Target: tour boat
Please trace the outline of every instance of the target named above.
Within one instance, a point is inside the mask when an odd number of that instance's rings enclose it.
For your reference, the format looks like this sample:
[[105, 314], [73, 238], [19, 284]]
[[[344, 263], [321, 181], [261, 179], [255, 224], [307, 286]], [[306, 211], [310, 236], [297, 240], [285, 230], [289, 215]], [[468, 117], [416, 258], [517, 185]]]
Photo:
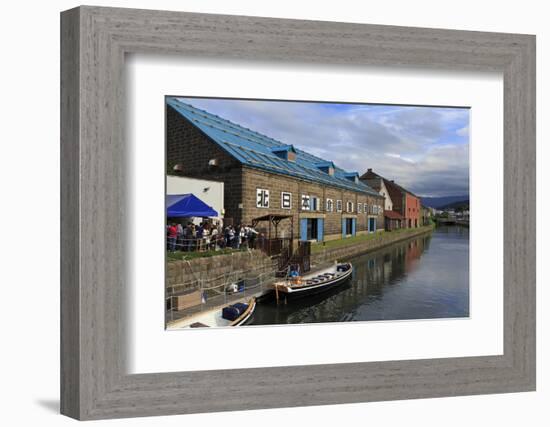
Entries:
[[169, 329], [212, 327], [224, 327], [241, 326], [246, 324], [251, 321], [256, 307], [256, 298], [252, 297], [247, 303], [242, 302], [231, 304], [224, 307], [203, 312], [189, 318], [179, 320], [174, 322], [169, 325]]
[[272, 285], [277, 297], [278, 300], [281, 292], [287, 298], [294, 298], [312, 295], [331, 289], [347, 281], [351, 276], [353, 271], [353, 267], [351, 263], [336, 263], [332, 266], [314, 271], [302, 276], [292, 277], [287, 277], [286, 280], [277, 282]]

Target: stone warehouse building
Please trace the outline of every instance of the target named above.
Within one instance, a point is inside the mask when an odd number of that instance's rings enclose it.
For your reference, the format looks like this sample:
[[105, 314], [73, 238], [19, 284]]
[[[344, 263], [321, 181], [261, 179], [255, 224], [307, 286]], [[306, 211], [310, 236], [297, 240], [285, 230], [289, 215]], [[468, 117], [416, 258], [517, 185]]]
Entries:
[[[167, 166], [168, 173], [224, 182], [225, 221], [235, 224], [251, 224], [253, 219], [267, 215], [287, 215], [293, 217], [294, 235], [303, 240], [332, 240], [382, 230], [384, 225], [383, 214], [384, 198], [374, 190], [360, 181], [358, 172], [347, 172], [337, 167], [330, 161], [325, 160], [229, 121], [180, 101], [176, 98], [167, 97], [166, 114]], [[290, 221], [281, 221], [279, 229], [279, 237], [289, 237]]]

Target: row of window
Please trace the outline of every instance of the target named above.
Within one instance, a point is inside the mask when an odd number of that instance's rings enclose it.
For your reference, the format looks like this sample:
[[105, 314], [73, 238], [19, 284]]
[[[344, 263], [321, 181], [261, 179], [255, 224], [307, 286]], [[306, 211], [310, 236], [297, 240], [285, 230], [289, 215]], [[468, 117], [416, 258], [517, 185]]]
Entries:
[[[300, 207], [302, 211], [322, 211], [322, 206], [321, 200], [319, 197], [302, 194]], [[270, 201], [269, 190], [257, 188], [256, 191], [256, 207], [261, 208], [270, 208]], [[369, 205], [366, 203], [357, 202], [357, 213], [361, 213], [378, 215], [383, 212], [382, 206], [376, 205]], [[343, 206], [342, 200], [336, 200], [336, 207], [333, 199], [326, 198], [325, 212], [342, 212]], [[292, 209], [292, 193], [288, 192], [281, 192], [281, 209]], [[347, 201], [346, 206], [346, 212], [350, 213], [354, 211], [355, 206], [353, 201]]]

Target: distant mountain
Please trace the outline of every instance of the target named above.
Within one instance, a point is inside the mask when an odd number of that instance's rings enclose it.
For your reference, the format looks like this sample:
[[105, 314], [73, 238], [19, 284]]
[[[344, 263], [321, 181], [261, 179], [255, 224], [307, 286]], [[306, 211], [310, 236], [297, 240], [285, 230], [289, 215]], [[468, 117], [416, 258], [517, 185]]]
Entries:
[[444, 207], [457, 202], [465, 202], [469, 205], [469, 198], [468, 194], [463, 196], [457, 196], [435, 197], [421, 197], [421, 203], [425, 206], [430, 207], [438, 209], [442, 209]]

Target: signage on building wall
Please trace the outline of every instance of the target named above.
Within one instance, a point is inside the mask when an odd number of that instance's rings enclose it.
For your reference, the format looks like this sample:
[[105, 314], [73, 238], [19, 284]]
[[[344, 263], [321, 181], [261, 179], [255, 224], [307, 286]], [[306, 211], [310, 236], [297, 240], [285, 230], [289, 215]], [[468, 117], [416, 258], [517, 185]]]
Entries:
[[257, 189], [256, 207], [260, 208], [269, 208], [269, 190], [263, 189]]
[[311, 210], [316, 211], [320, 210], [320, 206], [319, 199], [318, 197], [311, 197]]
[[311, 209], [310, 200], [310, 196], [308, 195], [302, 195], [301, 198], [301, 209], [304, 210], [308, 211]]
[[289, 192], [282, 192], [281, 195], [281, 208], [286, 209], [291, 209], [291, 193]]

